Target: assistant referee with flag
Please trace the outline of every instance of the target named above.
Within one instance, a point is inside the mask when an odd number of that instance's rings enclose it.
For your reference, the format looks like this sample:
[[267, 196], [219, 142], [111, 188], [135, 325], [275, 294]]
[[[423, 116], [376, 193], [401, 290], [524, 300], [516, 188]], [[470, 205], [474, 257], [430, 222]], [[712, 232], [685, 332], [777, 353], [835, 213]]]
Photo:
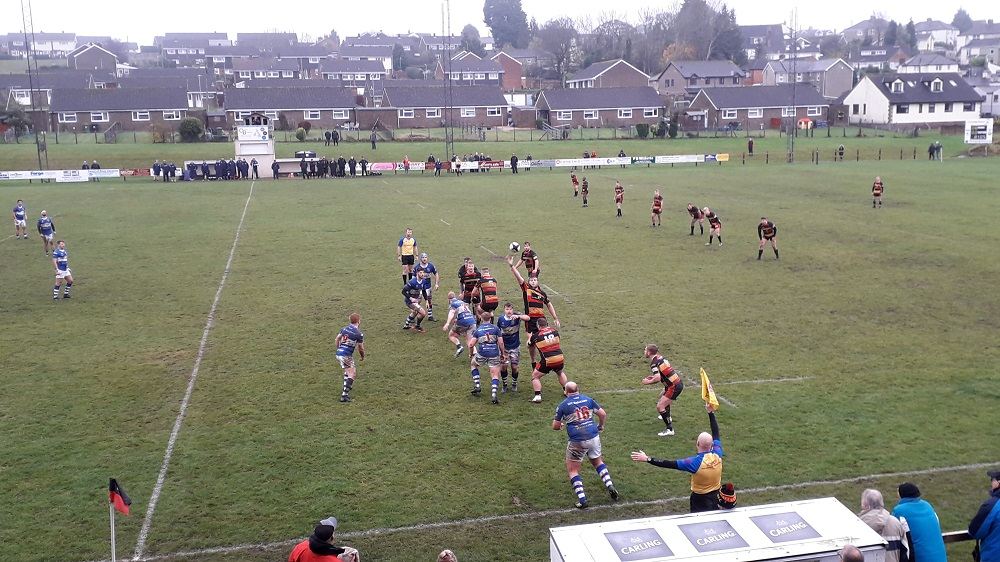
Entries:
[[655, 466], [683, 471], [691, 473], [690, 511], [694, 513], [719, 509], [719, 493], [722, 486], [723, 452], [719, 429], [715, 414], [718, 402], [707, 376], [702, 369], [702, 393], [705, 400], [712, 434], [704, 432], [698, 435], [696, 442], [696, 455], [676, 460], [666, 460], [653, 458], [641, 450], [631, 452], [631, 459], [636, 462], [646, 462]]

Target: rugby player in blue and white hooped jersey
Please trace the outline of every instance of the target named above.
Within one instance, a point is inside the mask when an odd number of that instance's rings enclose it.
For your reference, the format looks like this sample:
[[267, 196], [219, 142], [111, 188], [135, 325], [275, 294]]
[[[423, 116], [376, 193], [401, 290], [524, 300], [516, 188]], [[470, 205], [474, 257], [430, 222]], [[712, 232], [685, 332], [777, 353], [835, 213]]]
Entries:
[[506, 353], [506, 356], [501, 366], [502, 392], [506, 394], [508, 387], [507, 379], [508, 375], [508, 365], [510, 365], [512, 384], [511, 390], [516, 393], [519, 373], [520, 333], [520, 321], [527, 321], [531, 318], [526, 314], [519, 314], [514, 312], [514, 305], [508, 301], [504, 306], [504, 314], [495, 322], [501, 332]]
[[577, 497], [576, 508], [587, 508], [588, 503], [579, 471], [584, 458], [589, 458], [612, 499], [618, 501], [619, 495], [612, 482], [609, 471], [604, 462], [599, 434], [604, 428], [607, 416], [605, 410], [593, 399], [579, 392], [577, 383], [569, 380], [564, 387], [565, 398], [556, 409], [555, 416], [552, 423], [552, 429], [558, 431], [565, 426], [568, 436], [565, 460], [570, 482]]
[[414, 331], [422, 333], [425, 331], [420, 325], [427, 314], [425, 310], [420, 306], [420, 300], [424, 294], [423, 280], [424, 272], [418, 271], [413, 278], [411, 278], [405, 282], [402, 291], [404, 299], [404, 303], [410, 311], [403, 326], [403, 330], [408, 330], [412, 328]]
[[[459, 357], [462, 353], [464, 349], [458, 336], [464, 336], [469, 347], [471, 356], [472, 351], [471, 346], [471, 333], [476, 321], [469, 304], [458, 298], [455, 291], [448, 292], [449, 304], [449, 313], [445, 324], [441, 329], [448, 333], [448, 338], [456, 347], [454, 357]], [[454, 322], [454, 329], [449, 330]]]
[[53, 301], [59, 298], [60, 287], [64, 285], [63, 294], [63, 298], [67, 299], [71, 298], [70, 291], [73, 284], [73, 279], [71, 271], [68, 265], [68, 255], [64, 241], [59, 240], [52, 254], [52, 260], [55, 272], [55, 284], [53, 290]]
[[432, 299], [433, 292], [439, 288], [439, 275], [433, 263], [429, 261], [427, 253], [421, 253], [419, 257], [419, 261], [414, 267], [414, 271], [424, 271], [423, 285], [424, 291], [424, 296], [427, 306], [428, 321], [436, 321], [433, 314]]
[[356, 375], [356, 368], [353, 358], [353, 354], [356, 349], [359, 354], [359, 360], [364, 360], [365, 356], [364, 341], [364, 336], [360, 329], [360, 314], [352, 313], [349, 318], [349, 325], [341, 329], [335, 341], [336, 347], [336, 357], [343, 371], [343, 387], [340, 402], [350, 402], [350, 394]]
[[470, 348], [474, 347], [475, 351], [471, 360], [471, 373], [474, 386], [472, 394], [477, 396], [481, 393], [479, 366], [485, 365], [489, 368], [491, 379], [491, 400], [493, 404], [499, 404], [498, 396], [500, 368], [505, 354], [505, 349], [500, 328], [491, 322], [492, 318], [492, 312], [487, 311], [480, 314], [481, 322], [473, 332], [470, 341]]
[[48, 255], [50, 250], [54, 248], [53, 237], [56, 231], [54, 223], [48, 216], [46, 210], [41, 210], [40, 217], [37, 222], [37, 230], [42, 239], [45, 254]]
[[15, 238], [19, 239], [23, 236], [24, 239], [28, 239], [26, 227], [26, 209], [22, 200], [18, 200], [15, 206], [12, 210], [12, 215], [14, 220], [15, 232]]

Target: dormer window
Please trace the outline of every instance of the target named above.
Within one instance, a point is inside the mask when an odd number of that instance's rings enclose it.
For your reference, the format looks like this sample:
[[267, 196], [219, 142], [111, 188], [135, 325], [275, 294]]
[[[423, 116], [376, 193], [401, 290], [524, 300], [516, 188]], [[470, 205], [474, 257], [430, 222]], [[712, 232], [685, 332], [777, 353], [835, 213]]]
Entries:
[[931, 92], [939, 93], [943, 91], [943, 83], [940, 79], [936, 79], [931, 82], [930, 87]]
[[902, 93], [904, 88], [902, 80], [895, 80], [891, 85], [891, 89], [892, 93]]

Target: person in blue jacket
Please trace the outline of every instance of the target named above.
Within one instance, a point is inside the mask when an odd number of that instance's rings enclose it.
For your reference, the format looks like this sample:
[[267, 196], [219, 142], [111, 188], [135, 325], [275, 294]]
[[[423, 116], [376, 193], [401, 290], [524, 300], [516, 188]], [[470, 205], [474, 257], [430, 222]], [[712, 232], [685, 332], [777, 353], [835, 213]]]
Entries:
[[914, 483], [906, 482], [898, 486], [898, 492], [900, 500], [893, 510], [892, 515], [902, 521], [908, 529], [911, 546], [910, 551], [918, 562], [948, 562], [939, 519], [932, 505], [927, 501], [920, 498], [920, 490]]
[[1000, 562], [1000, 469], [986, 473], [991, 479], [991, 489], [989, 498], [982, 503], [977, 513], [971, 521], [968, 530], [969, 534], [978, 541], [980, 553], [980, 562]]

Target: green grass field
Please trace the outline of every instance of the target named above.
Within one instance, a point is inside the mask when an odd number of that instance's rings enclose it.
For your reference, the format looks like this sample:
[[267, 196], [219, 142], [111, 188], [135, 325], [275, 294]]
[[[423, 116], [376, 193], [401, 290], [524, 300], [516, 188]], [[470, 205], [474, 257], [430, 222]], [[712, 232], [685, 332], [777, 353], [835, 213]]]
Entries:
[[[893, 505], [897, 483], [913, 479], [937, 508], [945, 530], [964, 529], [989, 486], [981, 463], [996, 463], [1000, 296], [997, 164], [987, 160], [736, 166], [586, 170], [592, 186], [590, 209], [572, 197], [567, 172], [466, 174], [463, 178], [410, 175], [360, 181], [257, 181], [148, 538], [146, 554], [161, 560], [279, 561], [321, 516], [337, 515], [344, 539], [370, 560], [425, 561], [447, 546], [464, 561], [547, 560], [549, 526], [686, 511], [686, 475], [630, 462], [628, 452], [640, 448], [661, 458], [691, 455], [695, 435], [708, 427], [697, 389], [688, 387], [674, 408], [676, 437], [657, 438], [656, 389], [637, 384], [647, 371], [642, 345], [655, 341], [689, 378], [704, 366], [726, 400], [719, 417], [726, 452], [725, 479], [735, 481], [742, 505], [833, 495], [855, 510], [863, 487], [878, 486]], [[76, 282], [72, 301], [51, 302], [51, 269], [36, 235], [26, 242], [0, 232], [0, 314], [5, 324], [0, 341], [0, 559], [92, 561], [109, 557], [106, 478], [116, 476], [134, 500], [132, 517], [119, 518], [119, 555], [131, 555], [251, 186], [248, 182], [208, 185], [107, 181], [97, 184], [0, 184], [4, 204], [24, 198], [32, 218], [47, 208], [68, 248]], [[518, 302], [521, 296], [500, 257], [511, 240], [530, 240], [542, 258], [543, 279], [561, 319], [568, 374], [608, 410], [604, 452], [624, 502], [612, 507], [591, 470], [583, 473], [593, 509], [576, 513], [562, 460], [565, 435], [549, 428], [559, 393], [555, 379], [545, 380], [545, 403], [532, 406], [529, 390], [502, 396], [499, 407], [469, 395], [468, 362], [455, 359], [438, 322], [424, 334], [404, 333], [395, 243], [407, 225], [442, 273], [442, 300], [465, 254], [497, 273], [503, 298]], [[360, 364], [353, 404], [339, 404], [340, 372], [333, 357], [333, 338], [352, 311], [361, 311], [369, 358]], [[724, 222], [725, 247], [704, 247], [705, 238], [688, 236], [687, 202], [717, 209]], [[781, 261], [756, 261], [756, 225], [762, 213], [778, 223]], [[663, 228], [649, 228], [649, 200], [655, 187], [666, 197]], [[869, 188], [875, 174], [886, 181], [886, 208], [871, 210]], [[627, 186], [624, 219], [615, 219], [611, 188], [616, 177]], [[968, 556], [968, 543], [954, 549], [955, 560]]]

